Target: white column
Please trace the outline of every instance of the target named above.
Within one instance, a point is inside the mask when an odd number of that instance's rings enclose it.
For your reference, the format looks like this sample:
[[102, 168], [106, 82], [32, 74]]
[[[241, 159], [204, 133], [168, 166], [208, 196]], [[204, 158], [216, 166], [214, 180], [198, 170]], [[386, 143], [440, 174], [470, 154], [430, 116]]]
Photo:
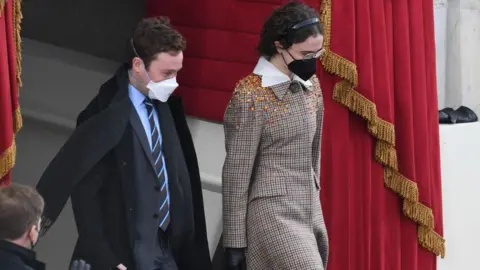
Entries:
[[[448, 0], [447, 5], [446, 52], [445, 79], [445, 106], [452, 107], [456, 107], [463, 105], [473, 109], [480, 117], [480, 0]], [[436, 64], [442, 65], [441, 62]], [[442, 76], [441, 72], [438, 76]]]
[[441, 109], [445, 107], [445, 100], [446, 92], [445, 94], [446, 78], [446, 58], [447, 48], [446, 44], [447, 38], [447, 0], [434, 0], [434, 16], [435, 30], [436, 52], [436, 67], [437, 79], [438, 101], [438, 107]]

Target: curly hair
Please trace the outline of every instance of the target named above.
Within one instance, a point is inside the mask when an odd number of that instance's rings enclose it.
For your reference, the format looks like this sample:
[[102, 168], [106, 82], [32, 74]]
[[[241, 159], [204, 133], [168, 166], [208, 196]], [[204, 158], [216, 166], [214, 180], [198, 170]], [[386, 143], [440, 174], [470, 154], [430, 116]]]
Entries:
[[137, 25], [133, 33], [132, 38], [128, 41], [127, 50], [129, 64], [129, 68], [131, 68], [133, 57], [139, 57], [144, 61], [147, 70], [153, 60], [155, 60], [158, 54], [164, 52], [172, 52], [177, 53], [186, 49], [186, 41], [180, 33], [171, 26], [169, 18], [162, 16], [154, 17], [142, 19]]
[[286, 49], [290, 48], [293, 44], [303, 42], [311, 36], [323, 35], [323, 28], [320, 23], [305, 27], [292, 32], [288, 32], [294, 25], [305, 20], [313, 18], [319, 18], [318, 13], [312, 8], [298, 1], [292, 1], [276, 9], [266, 21], [263, 27], [258, 47], [257, 49], [259, 53], [269, 59], [277, 53], [277, 49], [274, 42], [279, 41], [283, 48]]

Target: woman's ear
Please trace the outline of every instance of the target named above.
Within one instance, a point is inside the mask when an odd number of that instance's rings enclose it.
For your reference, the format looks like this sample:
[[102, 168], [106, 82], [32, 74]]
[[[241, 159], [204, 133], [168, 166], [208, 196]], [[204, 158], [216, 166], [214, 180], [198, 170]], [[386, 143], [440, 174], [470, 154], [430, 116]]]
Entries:
[[283, 47], [279, 41], [274, 41], [274, 44], [276, 48], [278, 54], [279, 52], [279, 54], [284, 51]]

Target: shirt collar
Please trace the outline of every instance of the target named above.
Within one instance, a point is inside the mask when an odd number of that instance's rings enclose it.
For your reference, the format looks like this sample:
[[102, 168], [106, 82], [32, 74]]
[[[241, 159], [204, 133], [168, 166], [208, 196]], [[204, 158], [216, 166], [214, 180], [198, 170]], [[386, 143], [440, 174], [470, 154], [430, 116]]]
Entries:
[[[262, 83], [262, 87], [269, 87], [283, 83], [292, 80], [286, 74], [282, 72], [264, 57], [260, 57], [256, 66], [253, 72], [255, 74], [261, 76]], [[292, 79], [293, 80], [298, 81], [308, 88], [312, 88], [312, 84], [310, 80], [305, 81], [300, 78], [295, 74]]]
[[129, 96], [135, 108], [137, 108], [141, 105], [142, 105], [145, 99], [145, 95], [142, 93], [131, 84], [129, 84], [128, 88], [129, 92]]

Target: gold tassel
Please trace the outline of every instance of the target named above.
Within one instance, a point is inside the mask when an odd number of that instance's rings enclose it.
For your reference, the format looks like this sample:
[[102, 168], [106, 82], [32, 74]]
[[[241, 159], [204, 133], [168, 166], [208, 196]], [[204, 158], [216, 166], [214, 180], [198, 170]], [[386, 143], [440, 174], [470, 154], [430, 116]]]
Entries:
[[19, 90], [22, 86], [21, 74], [22, 72], [22, 59], [21, 36], [21, 22], [23, 18], [23, 16], [21, 8], [21, 0], [13, 0], [14, 2], [14, 7], [13, 12], [14, 16], [14, 37], [16, 49], [16, 65], [17, 71], [16, 69], [17, 74], [16, 75], [17, 83]]
[[419, 202], [419, 197], [417, 184], [403, 175], [399, 171], [397, 153], [395, 147], [395, 130], [393, 124], [379, 117], [376, 109], [376, 105], [354, 89], [358, 84], [358, 75], [356, 65], [352, 62], [337, 54], [331, 51], [330, 47], [331, 41], [331, 20], [332, 0], [323, 0], [320, 11], [320, 16], [325, 30], [324, 41], [325, 53], [321, 59], [322, 64], [325, 70], [341, 78], [341, 80], [334, 86], [333, 99], [347, 108], [354, 113], [366, 120], [369, 132], [376, 140], [375, 151], [375, 159], [384, 166], [384, 182], [385, 186], [393, 191], [403, 198], [403, 211], [406, 216], [418, 224], [418, 240], [420, 245], [438, 256], [445, 257], [445, 239], [434, 231], [434, 218], [432, 209], [425, 205]]
[[20, 107], [18, 107], [14, 112], [13, 126], [13, 130], [15, 134], [21, 129], [23, 125], [23, 121], [20, 109]]
[[440, 258], [445, 258], [446, 253], [445, 244], [445, 239], [437, 233], [434, 231], [430, 229], [423, 226], [419, 226], [418, 229], [418, 240], [421, 245], [428, 250], [438, 255], [438, 254], [442, 257]]
[[2, 16], [3, 12], [6, 2], [6, 0], [0, 0], [0, 19]]
[[16, 149], [15, 140], [13, 140], [11, 146], [4, 151], [3, 152], [0, 156], [0, 180], [8, 174], [13, 167], [15, 163], [16, 154]]

